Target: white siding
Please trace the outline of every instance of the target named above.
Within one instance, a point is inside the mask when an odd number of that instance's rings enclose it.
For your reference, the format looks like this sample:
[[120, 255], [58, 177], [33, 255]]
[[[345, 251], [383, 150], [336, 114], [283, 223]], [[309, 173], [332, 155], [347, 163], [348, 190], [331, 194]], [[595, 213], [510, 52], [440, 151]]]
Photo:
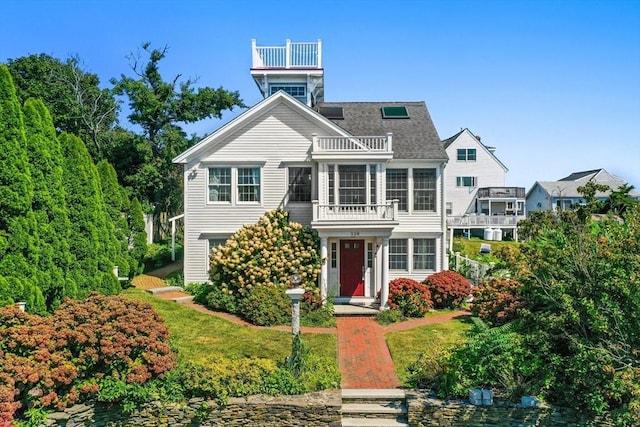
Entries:
[[[289, 164], [301, 165], [310, 162], [311, 134], [327, 132], [284, 105], [280, 103], [263, 115], [248, 123], [235, 133], [220, 141], [199, 159], [185, 165], [185, 283], [208, 281], [208, 239], [215, 237], [228, 237], [245, 224], [255, 223], [259, 217], [267, 211], [278, 208], [284, 201], [288, 185], [286, 175], [286, 169]], [[262, 195], [260, 203], [228, 205], [208, 203], [208, 168], [215, 165], [238, 166], [262, 166], [261, 177], [261, 185]], [[311, 204], [298, 203], [288, 207], [293, 221], [309, 224], [312, 216]], [[232, 192], [236, 184], [232, 183]]]
[[[452, 204], [452, 215], [456, 216], [474, 212], [475, 206], [471, 206], [479, 187], [504, 187], [506, 174], [505, 168], [495, 158], [472, 134], [465, 130], [446, 150], [449, 157], [446, 174], [447, 202]], [[457, 161], [457, 149], [476, 148], [476, 161]], [[476, 187], [457, 187], [456, 177], [477, 177]]]

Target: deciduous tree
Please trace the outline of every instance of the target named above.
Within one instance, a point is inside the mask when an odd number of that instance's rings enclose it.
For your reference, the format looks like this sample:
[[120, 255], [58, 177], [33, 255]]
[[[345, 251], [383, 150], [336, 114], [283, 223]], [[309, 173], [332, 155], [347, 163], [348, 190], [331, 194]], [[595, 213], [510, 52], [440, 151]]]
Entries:
[[172, 164], [172, 159], [196, 141], [188, 139], [181, 127], [182, 124], [196, 122], [206, 118], [220, 118], [223, 111], [244, 106], [237, 92], [231, 92], [221, 88], [216, 89], [209, 87], [194, 88], [196, 80], [192, 79], [181, 80], [180, 73], [166, 82], [161, 75], [159, 65], [168, 52], [168, 48], [154, 49], [149, 42], [142, 44], [142, 49], [148, 57], [146, 63], [141, 51], [129, 56], [130, 64], [135, 77], [130, 77], [123, 74], [120, 78], [110, 80], [114, 86], [114, 93], [125, 97], [131, 112], [128, 117], [131, 123], [141, 127], [143, 137], [148, 149], [142, 149], [135, 138], [131, 141], [136, 148], [137, 155], [129, 165], [116, 166], [117, 170], [129, 170], [134, 196], [138, 197], [143, 204], [154, 207], [156, 215], [161, 212], [174, 213], [179, 210], [182, 202], [181, 180], [182, 172], [180, 167]]

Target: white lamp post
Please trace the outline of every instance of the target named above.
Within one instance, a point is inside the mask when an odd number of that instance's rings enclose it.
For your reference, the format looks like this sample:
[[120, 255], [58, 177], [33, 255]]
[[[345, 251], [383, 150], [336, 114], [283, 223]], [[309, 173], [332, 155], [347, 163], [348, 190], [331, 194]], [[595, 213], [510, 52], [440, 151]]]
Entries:
[[286, 289], [286, 294], [291, 298], [292, 302], [292, 333], [294, 337], [299, 334], [300, 330], [300, 300], [305, 291], [305, 290], [299, 287], [302, 280], [296, 268], [290, 278], [290, 289]]

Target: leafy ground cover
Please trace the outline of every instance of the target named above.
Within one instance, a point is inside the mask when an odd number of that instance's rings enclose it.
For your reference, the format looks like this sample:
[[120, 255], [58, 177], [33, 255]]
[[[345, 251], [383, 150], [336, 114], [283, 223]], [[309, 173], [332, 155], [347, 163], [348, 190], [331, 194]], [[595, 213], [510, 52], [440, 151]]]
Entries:
[[433, 357], [463, 340], [464, 333], [471, 328], [471, 322], [467, 319], [455, 319], [444, 323], [431, 324], [403, 331], [389, 333], [385, 335], [386, 340], [394, 363], [396, 372], [404, 386], [411, 386], [408, 382], [409, 374], [408, 368], [410, 364], [416, 361], [421, 354], [428, 353]]
[[[130, 299], [150, 303], [167, 325], [169, 329], [171, 343], [178, 350], [178, 360], [205, 363], [211, 359], [211, 354], [216, 353], [229, 358], [248, 357], [265, 358], [280, 362], [291, 354], [291, 333], [271, 330], [242, 327], [225, 320], [199, 312], [171, 301], [162, 300], [141, 290], [132, 288], [125, 291], [123, 295]], [[337, 362], [337, 337], [333, 334], [302, 334], [302, 339], [311, 352], [319, 356], [326, 357]]]

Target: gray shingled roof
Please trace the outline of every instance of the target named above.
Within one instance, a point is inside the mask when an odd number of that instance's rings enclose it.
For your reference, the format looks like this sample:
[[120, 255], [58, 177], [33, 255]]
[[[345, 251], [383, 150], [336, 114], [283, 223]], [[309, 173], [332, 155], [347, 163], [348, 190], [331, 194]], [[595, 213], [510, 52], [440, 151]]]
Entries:
[[[571, 198], [582, 198], [583, 196], [578, 192], [578, 188], [584, 186], [587, 182], [571, 181], [539, 181], [536, 183], [554, 197]], [[597, 184], [601, 184], [609, 186], [611, 189], [616, 190], [626, 183], [621, 180], [617, 181], [597, 181]], [[610, 191], [601, 192], [597, 191], [594, 197], [601, 198], [607, 197]], [[630, 191], [629, 195], [634, 198], [640, 197], [640, 194], [635, 189]]]
[[466, 129], [461, 129], [459, 132], [452, 136], [446, 139], [442, 140], [442, 142], [444, 146], [445, 149], [449, 147], [449, 145], [455, 141], [465, 130]]
[[[331, 119], [332, 122], [341, 127], [354, 136], [365, 136], [384, 135], [390, 131], [393, 135], [393, 145], [394, 159], [414, 159], [447, 160], [448, 158], [431, 118], [425, 103], [421, 102], [327, 102], [319, 103], [317, 107], [343, 107], [344, 119]], [[382, 106], [406, 106], [410, 118], [382, 118], [381, 110]]]

